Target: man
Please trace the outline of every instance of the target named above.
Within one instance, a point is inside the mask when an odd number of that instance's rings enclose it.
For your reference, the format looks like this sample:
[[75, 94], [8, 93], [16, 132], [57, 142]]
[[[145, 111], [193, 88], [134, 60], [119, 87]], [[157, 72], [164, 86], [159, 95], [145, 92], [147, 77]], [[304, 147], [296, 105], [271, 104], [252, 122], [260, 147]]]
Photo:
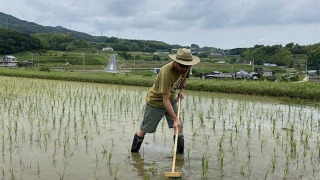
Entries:
[[[146, 108], [144, 113], [144, 117], [139, 129], [134, 136], [133, 143], [132, 142], [131, 152], [138, 152], [140, 148], [146, 133], [154, 133], [161, 120], [165, 115], [169, 128], [174, 128], [174, 130], [179, 127], [179, 131], [177, 147], [177, 153], [182, 154], [184, 153], [184, 144], [183, 127], [180, 120], [177, 115], [177, 97], [183, 100], [184, 96], [184, 92], [186, 84], [186, 79], [190, 72], [190, 67], [200, 62], [199, 58], [191, 55], [191, 50], [183, 48], [182, 49], [178, 49], [177, 54], [170, 54], [169, 56], [173, 61], [163, 66], [160, 70], [153, 85], [147, 93], [146, 98]], [[179, 94], [176, 93], [176, 89], [180, 89]], [[174, 137], [175, 140], [175, 134]]]

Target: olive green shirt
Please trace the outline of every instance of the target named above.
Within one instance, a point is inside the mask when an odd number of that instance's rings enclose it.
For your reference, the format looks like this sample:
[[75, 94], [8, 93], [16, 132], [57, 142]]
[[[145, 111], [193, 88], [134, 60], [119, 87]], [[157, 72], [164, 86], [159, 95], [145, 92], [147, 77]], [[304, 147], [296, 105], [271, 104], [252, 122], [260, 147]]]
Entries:
[[[163, 94], [166, 93], [170, 93], [170, 101], [172, 102], [177, 97], [176, 92], [176, 88], [177, 90], [180, 86], [185, 76], [185, 74], [181, 74], [177, 71], [175, 70], [173, 66], [173, 62], [170, 62], [162, 67], [159, 72], [153, 85], [148, 91], [146, 96], [146, 100], [148, 104], [155, 107], [164, 108], [163, 101]], [[189, 74], [189, 71], [185, 72]]]

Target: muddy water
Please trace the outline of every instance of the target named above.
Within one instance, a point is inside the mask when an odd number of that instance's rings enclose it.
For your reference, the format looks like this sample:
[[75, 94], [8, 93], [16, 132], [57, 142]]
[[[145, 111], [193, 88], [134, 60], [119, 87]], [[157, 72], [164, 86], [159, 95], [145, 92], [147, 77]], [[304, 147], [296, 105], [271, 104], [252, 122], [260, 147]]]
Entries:
[[[167, 179], [163, 173], [171, 170], [173, 141], [172, 130], [168, 129], [165, 121], [160, 122], [156, 133], [147, 135], [139, 153], [129, 153], [134, 132], [139, 128], [144, 106], [144, 97], [148, 88], [83, 83], [16, 78], [0, 77], [0, 142], [1, 152], [0, 175], [1, 179]], [[320, 145], [319, 135], [320, 113], [318, 106], [293, 102], [275, 98], [225, 94], [191, 92], [187, 90], [187, 97], [182, 101], [181, 118], [184, 124], [185, 146], [185, 154], [177, 156], [176, 171], [182, 172], [182, 179], [319, 179]]]

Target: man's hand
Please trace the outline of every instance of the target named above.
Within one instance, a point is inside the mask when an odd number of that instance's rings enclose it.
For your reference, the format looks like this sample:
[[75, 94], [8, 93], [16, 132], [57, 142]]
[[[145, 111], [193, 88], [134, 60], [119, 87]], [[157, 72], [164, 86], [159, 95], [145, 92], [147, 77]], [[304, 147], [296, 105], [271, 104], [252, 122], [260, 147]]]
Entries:
[[[173, 108], [169, 99], [170, 95], [170, 93], [166, 93], [164, 94], [163, 95], [163, 103], [168, 113], [169, 114], [173, 121], [173, 128], [176, 130], [177, 127], [179, 129], [181, 126], [181, 124], [177, 114], [175, 113]], [[184, 94], [180, 92], [178, 95], [179, 97], [183, 96], [184, 98]]]
[[178, 94], [178, 98], [180, 99], [184, 99], [184, 95], [185, 97], [184, 93], [184, 89], [181, 89], [179, 93]]
[[178, 118], [174, 119], [173, 129], [174, 127], [175, 131], [178, 127], [178, 130], [181, 126], [180, 120]]

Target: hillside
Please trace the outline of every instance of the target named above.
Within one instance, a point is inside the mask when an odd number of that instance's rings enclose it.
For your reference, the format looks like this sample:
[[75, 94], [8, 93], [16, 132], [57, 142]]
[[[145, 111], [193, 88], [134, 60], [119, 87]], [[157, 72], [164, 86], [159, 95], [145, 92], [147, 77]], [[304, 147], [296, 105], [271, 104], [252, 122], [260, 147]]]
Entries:
[[55, 27], [49, 26], [44, 26], [37, 24], [33, 22], [29, 22], [24, 20], [21, 20], [13, 16], [0, 12], [0, 28], [15, 30], [19, 32], [28, 34], [45, 33], [67, 33], [77, 38], [79, 38], [92, 41], [96, 41], [100, 39], [100, 41], [103, 41], [103, 38], [99, 37], [99, 38], [92, 36], [88, 34], [72, 30], [70, 30], [60, 26]]
[[[168, 51], [169, 49], [182, 47], [179, 45], [170, 45], [166, 43], [161, 41], [151, 40], [142, 40], [120, 39], [115, 37], [97, 36], [93, 36], [85, 33], [67, 29], [63, 27], [59, 26], [55, 27], [49, 26], [43, 26], [35, 23], [22, 20], [10, 15], [0, 12], [0, 29], [10, 31], [16, 31], [25, 34], [30, 35], [40, 41], [42, 45], [43, 49], [61, 50], [64, 51], [76, 48], [92, 48], [101, 49], [104, 47], [111, 47], [117, 51], [133, 51], [154, 52], [159, 50], [162, 51]], [[8, 39], [4, 39], [3, 41], [8, 41]], [[11, 52], [3, 50], [3, 52]], [[69, 45], [69, 48], [66, 47]], [[12, 51], [12, 53], [16, 51]]]
[[[33, 22], [29, 22], [24, 20], [19, 19], [11, 15], [10, 15], [0, 12], [0, 28], [1, 28], [18, 31], [19, 32], [28, 34], [49, 33], [65, 33], [75, 38], [97, 43], [106, 42], [106, 43], [113, 42], [113, 40], [118, 38], [113, 37], [99, 36], [94, 36], [81, 32], [72, 30], [59, 26], [54, 27], [50, 26], [44, 26], [37, 24]], [[159, 41], [150, 41], [152, 42], [156, 42], [166, 44], [166, 43]], [[133, 41], [138, 41], [136, 40], [130, 40]]]

